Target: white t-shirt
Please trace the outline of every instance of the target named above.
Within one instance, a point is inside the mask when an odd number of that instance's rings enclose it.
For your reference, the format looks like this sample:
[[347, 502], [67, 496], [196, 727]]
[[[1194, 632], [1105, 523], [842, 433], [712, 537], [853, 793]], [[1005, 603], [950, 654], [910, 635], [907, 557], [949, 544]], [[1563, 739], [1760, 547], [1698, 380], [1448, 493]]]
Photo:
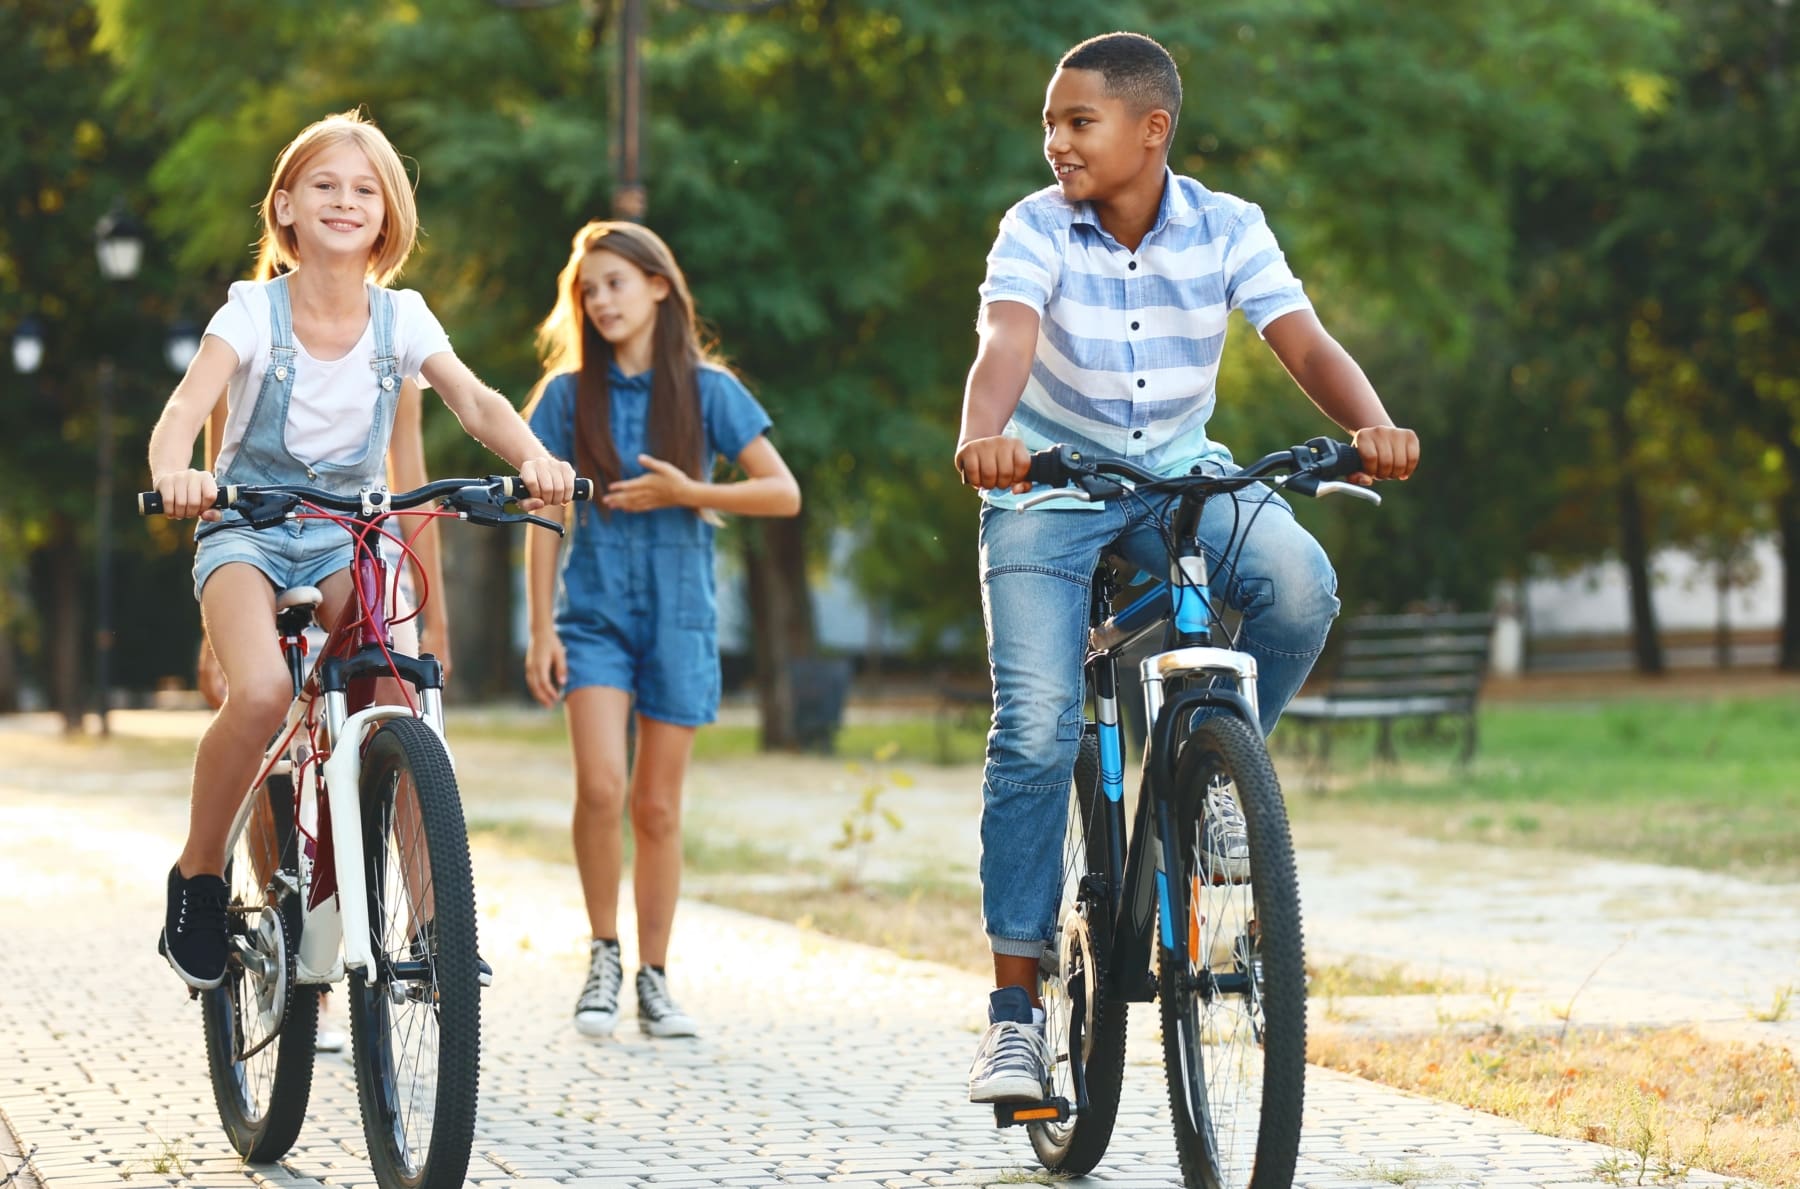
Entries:
[[[371, 318], [356, 346], [340, 359], [323, 361], [312, 356], [295, 336], [295, 381], [284, 435], [286, 448], [298, 460], [307, 464], [346, 461], [359, 457], [368, 439], [379, 390], [371, 362], [375, 352], [372, 292]], [[269, 365], [272, 336], [268, 282], [242, 281], [231, 284], [228, 301], [212, 318], [205, 331], [231, 346], [240, 362], [228, 389], [228, 416], [216, 467], [222, 473], [236, 454]], [[419, 371], [425, 359], [452, 349], [447, 334], [416, 290], [392, 290], [394, 352], [403, 376], [416, 377], [421, 387], [428, 387]]]

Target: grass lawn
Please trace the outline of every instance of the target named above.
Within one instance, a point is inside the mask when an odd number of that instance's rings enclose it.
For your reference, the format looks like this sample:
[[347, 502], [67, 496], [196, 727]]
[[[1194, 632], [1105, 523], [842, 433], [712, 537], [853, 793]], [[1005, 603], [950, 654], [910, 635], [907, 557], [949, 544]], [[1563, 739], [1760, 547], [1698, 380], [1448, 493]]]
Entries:
[[1374, 727], [1366, 724], [1341, 725], [1331, 747], [1331, 768], [1322, 778], [1315, 760], [1300, 747], [1312, 744], [1311, 731], [1278, 731], [1278, 758], [1295, 818], [1346, 816], [1379, 821], [1429, 835], [1467, 841], [1554, 847], [1770, 879], [1800, 879], [1800, 778], [1796, 774], [1794, 744], [1800, 737], [1800, 695], [1785, 693], [1763, 697], [1645, 698], [1548, 704], [1492, 703], [1481, 709], [1479, 751], [1467, 771], [1456, 766], [1454, 738], [1432, 738], [1419, 727], [1396, 731], [1397, 767], [1372, 763]]

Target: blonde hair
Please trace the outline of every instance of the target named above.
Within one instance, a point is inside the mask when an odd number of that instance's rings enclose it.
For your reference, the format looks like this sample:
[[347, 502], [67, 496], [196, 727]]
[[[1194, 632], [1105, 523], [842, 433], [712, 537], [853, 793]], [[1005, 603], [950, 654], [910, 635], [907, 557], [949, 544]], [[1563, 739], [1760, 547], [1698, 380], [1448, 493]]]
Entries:
[[653, 335], [651, 398], [648, 419], [649, 451], [698, 479], [709, 473], [696, 373], [701, 364], [722, 365], [703, 344], [689, 286], [668, 245], [652, 231], [635, 223], [596, 220], [582, 227], [573, 237], [571, 254], [559, 274], [556, 306], [537, 328], [537, 343], [544, 370], [524, 411], [529, 417], [553, 376], [572, 371], [578, 376], [574, 462], [578, 472], [608, 484], [620, 478], [621, 465], [612, 435], [608, 371], [613, 348], [591, 324], [583, 308], [580, 272], [583, 261], [596, 250], [614, 253], [652, 277], [662, 277], [669, 285], [668, 295], [659, 303]]
[[255, 278], [263, 281], [297, 268], [300, 262], [295, 229], [280, 225], [275, 210], [277, 192], [290, 191], [306, 166], [321, 153], [349, 143], [362, 151], [371, 163], [381, 187], [385, 211], [382, 228], [371, 251], [366, 273], [384, 287], [399, 274], [417, 242], [418, 218], [413, 186], [399, 155], [382, 131], [357, 109], [322, 118], [301, 131], [279, 154], [261, 209], [263, 229], [259, 244]]

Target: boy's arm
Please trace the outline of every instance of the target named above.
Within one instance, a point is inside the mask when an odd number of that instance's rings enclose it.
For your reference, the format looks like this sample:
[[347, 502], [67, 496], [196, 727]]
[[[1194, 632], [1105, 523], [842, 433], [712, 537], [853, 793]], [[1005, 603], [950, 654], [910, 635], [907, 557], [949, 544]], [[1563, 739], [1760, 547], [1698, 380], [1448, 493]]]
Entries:
[[1005, 300], [984, 303], [977, 322], [978, 352], [967, 379], [955, 464], [964, 484], [980, 489], [1007, 487], [1021, 492], [1030, 488], [1023, 480], [1029, 465], [1029, 451], [1019, 439], [1003, 436], [1004, 429], [1018, 405], [1031, 372], [1040, 326], [1039, 314], [1031, 307], [1015, 301]]
[[482, 382], [452, 351], [442, 351], [428, 357], [420, 367], [423, 374], [471, 437], [516, 467], [533, 496], [549, 504], [563, 504], [573, 497], [573, 467], [552, 455], [506, 398]]
[[1366, 375], [1346, 350], [1325, 330], [1314, 312], [1307, 308], [1282, 315], [1266, 326], [1262, 335], [1297, 384], [1326, 416], [1351, 434], [1364, 462], [1364, 471], [1350, 478], [1365, 485], [1377, 479], [1407, 479], [1416, 467], [1420, 449], [1413, 430], [1396, 427]]

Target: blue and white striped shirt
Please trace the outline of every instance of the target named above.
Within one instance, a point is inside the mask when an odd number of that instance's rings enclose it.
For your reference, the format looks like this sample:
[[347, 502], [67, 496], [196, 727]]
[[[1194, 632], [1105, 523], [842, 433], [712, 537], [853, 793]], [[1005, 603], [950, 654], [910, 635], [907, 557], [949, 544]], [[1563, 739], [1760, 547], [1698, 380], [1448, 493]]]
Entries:
[[[1011, 300], [1031, 307], [1041, 318], [1034, 363], [1020, 403], [1005, 431], [1035, 450], [1057, 442], [1130, 459], [1160, 474], [1183, 474], [1198, 461], [1229, 457], [1204, 431], [1216, 402], [1216, 377], [1230, 311], [1241, 310], [1260, 335], [1275, 318], [1312, 307], [1268, 227], [1259, 206], [1209, 189], [1193, 179], [1168, 172], [1157, 220], [1134, 253], [1105, 232], [1089, 203], [1069, 203], [1053, 185], [1020, 201], [1003, 217], [980, 291], [982, 304]], [[1020, 498], [998, 490], [985, 493], [990, 502], [1008, 506]]]

